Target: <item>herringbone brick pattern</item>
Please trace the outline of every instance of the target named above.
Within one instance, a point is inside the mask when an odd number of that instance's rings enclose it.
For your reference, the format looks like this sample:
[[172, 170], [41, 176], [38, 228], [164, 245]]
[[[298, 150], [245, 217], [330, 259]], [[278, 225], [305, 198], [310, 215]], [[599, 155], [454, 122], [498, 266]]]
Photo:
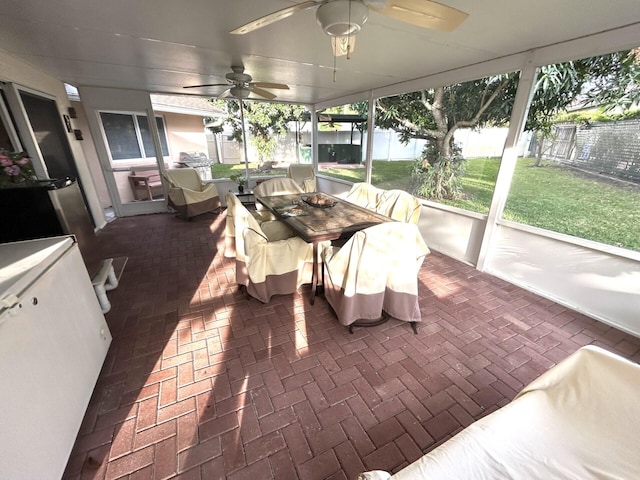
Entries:
[[353, 335], [335, 321], [322, 298], [309, 306], [307, 291], [275, 298], [267, 305], [240, 295], [234, 283], [234, 263], [222, 257], [224, 216], [205, 215], [187, 223], [167, 214], [115, 220], [98, 237], [109, 255], [130, 257], [120, 287], [109, 294], [113, 307], [107, 317], [114, 339], [66, 469], [66, 479], [158, 478], [205, 479], [354, 479], [358, 472], [373, 469], [397, 471], [477, 419], [509, 402], [521, 387], [584, 344], [594, 343], [638, 361], [640, 354], [639, 340], [437, 253], [428, 256], [419, 275], [423, 322], [415, 336], [408, 325], [393, 320], [379, 327], [355, 330]]

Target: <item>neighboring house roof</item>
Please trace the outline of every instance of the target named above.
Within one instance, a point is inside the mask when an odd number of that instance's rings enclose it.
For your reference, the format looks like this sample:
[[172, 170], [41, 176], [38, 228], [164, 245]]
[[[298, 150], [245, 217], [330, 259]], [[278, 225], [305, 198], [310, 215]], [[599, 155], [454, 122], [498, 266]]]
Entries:
[[219, 117], [225, 115], [225, 112], [216, 107], [204, 97], [186, 96], [161, 95], [157, 94], [151, 94], [151, 99], [154, 110], [166, 112], [177, 113], [191, 115], [200, 115], [206, 117]]
[[[190, 96], [168, 95], [150, 94], [153, 109], [157, 111], [201, 116], [206, 117], [220, 117], [225, 115], [225, 112], [216, 107], [204, 97]], [[72, 101], [81, 101], [77, 88], [71, 85], [65, 83], [65, 87], [68, 98]]]

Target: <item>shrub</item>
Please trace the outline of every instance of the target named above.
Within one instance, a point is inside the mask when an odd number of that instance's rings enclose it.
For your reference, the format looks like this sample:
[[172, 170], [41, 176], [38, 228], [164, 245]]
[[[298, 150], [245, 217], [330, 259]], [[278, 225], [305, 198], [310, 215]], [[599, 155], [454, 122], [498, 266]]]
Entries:
[[453, 156], [450, 158], [437, 155], [436, 149], [428, 145], [423, 151], [421, 157], [417, 158], [414, 163], [411, 174], [412, 178], [415, 183], [414, 194], [427, 199], [439, 200], [446, 199], [454, 199], [458, 198], [462, 189], [462, 183], [461, 181], [465, 171], [465, 161], [458, 148], [453, 147]]

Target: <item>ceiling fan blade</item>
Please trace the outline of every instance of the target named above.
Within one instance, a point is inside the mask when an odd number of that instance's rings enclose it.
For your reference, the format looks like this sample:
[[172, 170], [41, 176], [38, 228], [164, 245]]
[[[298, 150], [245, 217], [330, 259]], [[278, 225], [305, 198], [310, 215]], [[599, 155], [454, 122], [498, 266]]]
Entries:
[[227, 98], [231, 96], [230, 89], [227, 89], [217, 96], [217, 99], [222, 99]]
[[468, 16], [468, 14], [454, 8], [429, 0], [387, 0], [386, 4], [381, 9], [375, 5], [370, 5], [371, 9], [383, 15], [408, 23], [422, 27], [432, 29], [450, 32], [456, 29]]
[[255, 94], [265, 98], [269, 100], [276, 98], [276, 95], [266, 90], [259, 88], [254, 87], [250, 90]]
[[284, 84], [265, 82], [253, 82], [249, 85], [256, 87], [262, 88], [279, 89], [283, 89], [288, 90], [289, 86]]
[[317, 5], [319, 2], [309, 0], [280, 10], [259, 18], [233, 30], [229, 33], [242, 35], [258, 29], [288, 17], [300, 11], [302, 11]]
[[226, 86], [228, 87], [230, 85], [227, 83], [218, 83], [216, 84], [209, 84], [195, 85], [183, 86], [183, 88], [194, 88], [207, 87]]

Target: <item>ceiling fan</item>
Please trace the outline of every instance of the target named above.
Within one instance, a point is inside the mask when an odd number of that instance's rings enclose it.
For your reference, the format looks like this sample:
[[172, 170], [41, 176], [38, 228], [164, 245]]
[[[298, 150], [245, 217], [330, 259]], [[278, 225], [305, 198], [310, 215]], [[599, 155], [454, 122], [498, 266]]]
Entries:
[[468, 14], [459, 10], [430, 0], [308, 0], [277, 11], [252, 21], [231, 31], [231, 34], [245, 34], [261, 28], [305, 10], [316, 7], [316, 18], [325, 33], [331, 37], [335, 55], [346, 54], [349, 52], [336, 51], [337, 38], [352, 37], [358, 33], [368, 18], [369, 10], [400, 21], [421, 27], [449, 32], [454, 30], [467, 18]]
[[226, 74], [227, 83], [206, 84], [185, 86], [182, 88], [192, 88], [211, 87], [224, 86], [229, 87], [216, 97], [220, 99], [230, 97], [242, 99], [248, 98], [252, 94], [271, 100], [277, 97], [276, 95], [263, 88], [278, 89], [289, 89], [288, 85], [276, 83], [264, 82], [253, 82], [251, 76], [244, 72], [244, 66], [231, 66], [232, 72]]

